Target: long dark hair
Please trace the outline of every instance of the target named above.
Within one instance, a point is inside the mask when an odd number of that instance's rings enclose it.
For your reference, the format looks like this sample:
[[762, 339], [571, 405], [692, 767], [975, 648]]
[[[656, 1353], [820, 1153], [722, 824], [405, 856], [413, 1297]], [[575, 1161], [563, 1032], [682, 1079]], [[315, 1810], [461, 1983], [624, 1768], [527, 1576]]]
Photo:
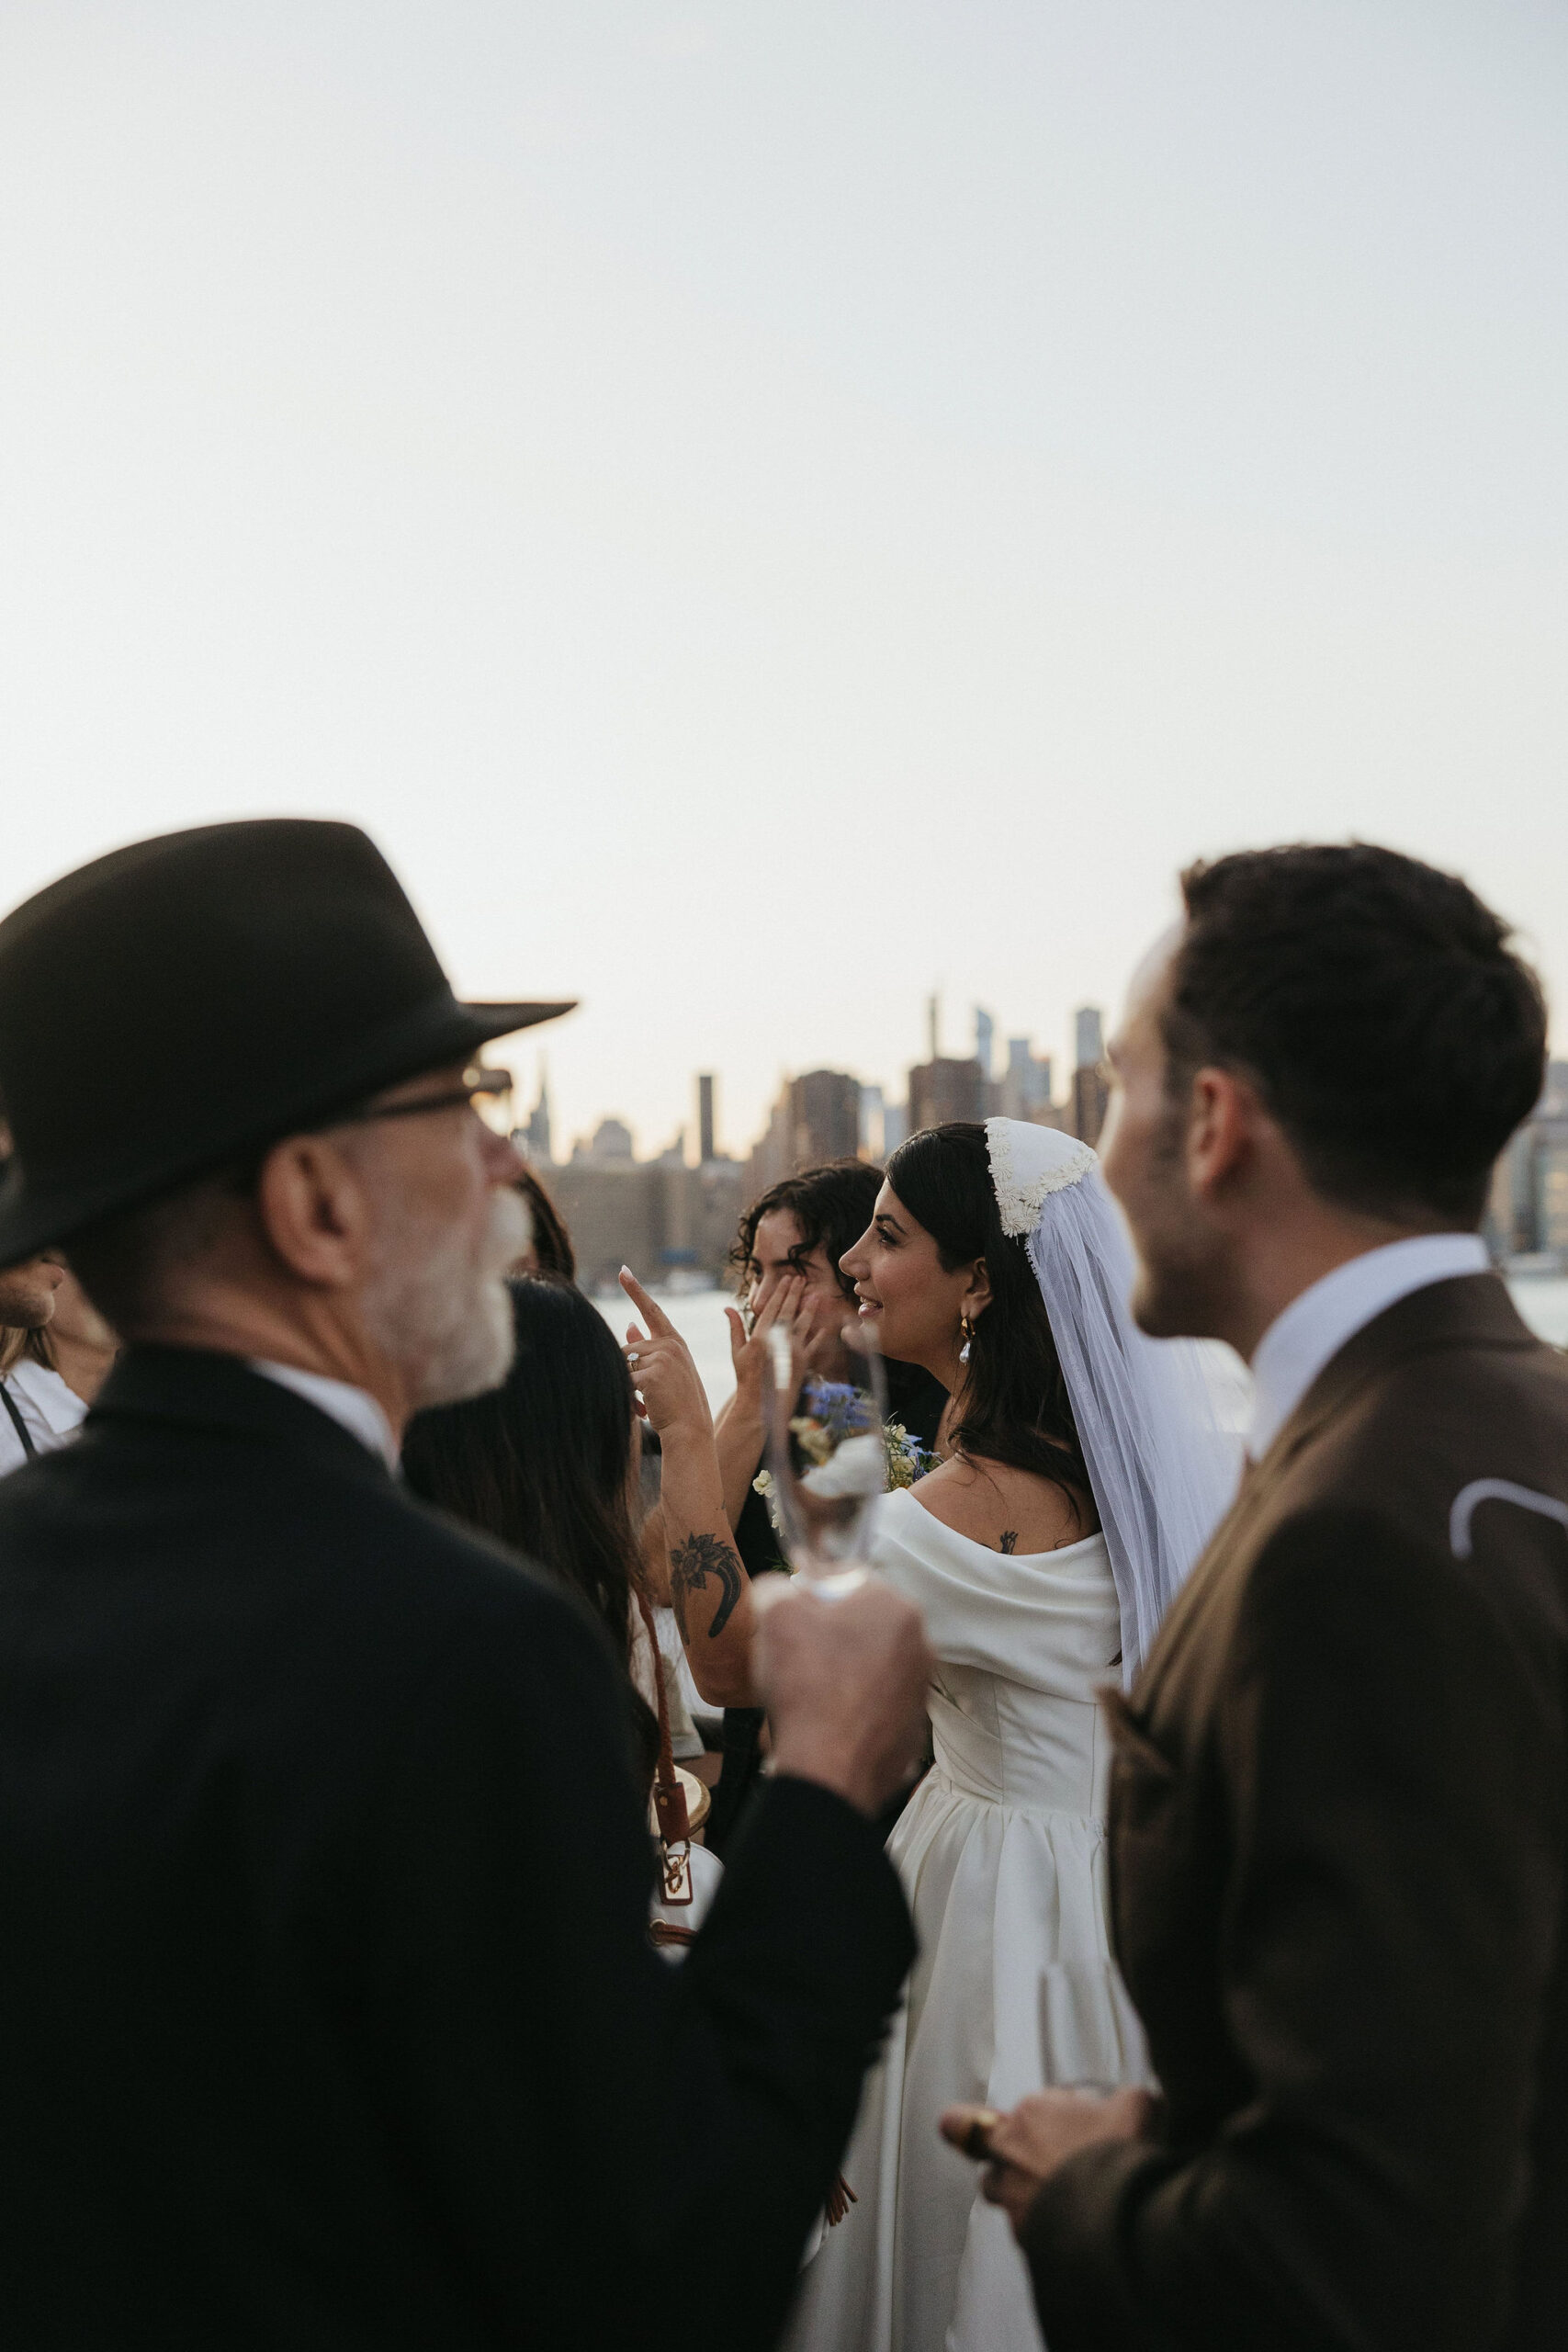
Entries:
[[955, 1404], [962, 1416], [950, 1431], [955, 1450], [1047, 1478], [1065, 1491], [1079, 1510], [1092, 1503], [1092, 1490], [1044, 1303], [1023, 1241], [1004, 1234], [991, 1176], [986, 1130], [977, 1123], [953, 1122], [919, 1132], [892, 1153], [886, 1178], [906, 1210], [931, 1235], [945, 1272], [983, 1258], [991, 1285], [991, 1301], [974, 1326], [964, 1385]]
[[630, 1624], [640, 1566], [627, 1493], [633, 1423], [632, 1385], [626, 1365], [604, 1317], [581, 1293], [558, 1279], [526, 1277], [509, 1283], [518, 1347], [504, 1385], [482, 1396], [419, 1413], [409, 1424], [402, 1453], [403, 1473], [414, 1493], [519, 1551], [575, 1589], [604, 1624], [618, 1659], [628, 1665], [628, 1694], [637, 1745], [650, 1770], [658, 1724], [629, 1681]]
[[531, 1169], [524, 1168], [513, 1186], [528, 1205], [533, 1226], [534, 1271], [542, 1275], [558, 1275], [570, 1282], [576, 1278], [575, 1254], [568, 1228], [545, 1187]]

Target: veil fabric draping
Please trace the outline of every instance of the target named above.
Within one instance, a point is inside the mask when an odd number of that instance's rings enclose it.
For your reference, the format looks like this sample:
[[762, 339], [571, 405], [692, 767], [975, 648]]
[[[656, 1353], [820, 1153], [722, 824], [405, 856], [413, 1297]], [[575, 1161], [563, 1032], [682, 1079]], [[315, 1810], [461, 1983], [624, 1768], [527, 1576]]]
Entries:
[[1240, 1442], [1223, 1427], [1199, 1342], [1152, 1340], [1136, 1328], [1129, 1308], [1134, 1262], [1126, 1230], [1091, 1147], [1054, 1129], [998, 1117], [986, 1122], [992, 1176], [1005, 1232], [1024, 1238], [1049, 1317], [1111, 1559], [1122, 1622], [1123, 1682], [1131, 1685], [1167, 1608], [1235, 1495], [1241, 1465]]
[[926, 1508], [918, 1485], [880, 1497], [871, 1521], [868, 1560], [921, 1609], [936, 1664], [929, 1696], [933, 1758], [888, 1840], [916, 1924], [919, 1953], [886, 2044], [867, 2082], [843, 2171], [860, 2201], [807, 2266], [785, 2352], [1041, 2352], [1026, 2274], [1005, 2220], [936, 2132], [942, 2108], [959, 2101], [1004, 2110], [1041, 2085], [1145, 2083], [1148, 2071], [1140, 2031], [1115, 1970], [1109, 1918], [1104, 1819], [1110, 1752], [1097, 1696], [1118, 1649], [1129, 1680], [1146, 1652], [1160, 1617], [1228, 1499], [1240, 1449], [1226, 1451], [1196, 1349], [1138, 1334], [1127, 1308], [1133, 1254], [1091, 1149], [1053, 1130], [998, 1119], [987, 1124], [991, 1172], [1004, 1227], [1027, 1247], [1047, 1308], [1102, 1524], [1099, 1532], [1045, 1553], [1019, 1556], [957, 1531]]

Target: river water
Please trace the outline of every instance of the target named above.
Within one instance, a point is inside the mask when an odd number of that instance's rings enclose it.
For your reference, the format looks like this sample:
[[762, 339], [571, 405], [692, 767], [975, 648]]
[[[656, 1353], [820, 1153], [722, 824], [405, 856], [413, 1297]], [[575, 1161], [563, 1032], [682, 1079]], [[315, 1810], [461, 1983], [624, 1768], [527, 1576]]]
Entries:
[[[725, 1306], [733, 1303], [730, 1292], [716, 1289], [660, 1294], [660, 1304], [687, 1341], [715, 1409], [728, 1397], [734, 1386]], [[1508, 1286], [1523, 1319], [1541, 1336], [1559, 1347], [1568, 1347], [1568, 1278], [1528, 1276], [1510, 1279]], [[1221, 1374], [1224, 1418], [1234, 1426], [1244, 1425], [1247, 1374], [1235, 1358], [1224, 1352], [1227, 1369]], [[633, 1317], [628, 1301], [607, 1295], [595, 1301], [620, 1339]]]

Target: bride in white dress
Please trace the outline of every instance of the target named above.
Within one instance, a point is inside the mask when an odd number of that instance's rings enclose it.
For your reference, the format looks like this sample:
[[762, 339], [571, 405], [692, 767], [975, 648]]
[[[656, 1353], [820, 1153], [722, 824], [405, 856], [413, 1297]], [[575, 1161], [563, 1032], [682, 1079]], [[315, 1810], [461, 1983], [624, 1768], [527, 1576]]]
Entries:
[[942, 2108], [969, 2102], [1005, 2109], [1042, 2084], [1111, 2086], [1146, 2079], [1141, 2034], [1111, 1957], [1102, 1826], [1109, 1745], [1095, 1692], [1131, 1670], [1225, 1499], [1228, 1469], [1195, 1364], [1134, 1332], [1124, 1308], [1130, 1267], [1121, 1227], [1090, 1148], [1049, 1129], [997, 1120], [927, 1130], [894, 1153], [870, 1229], [842, 1261], [886, 1354], [927, 1365], [953, 1394], [942, 1464], [878, 1505], [871, 1554], [878, 1569], [922, 1605], [940, 1668], [930, 1700], [935, 1758], [888, 1843], [914, 1912], [920, 1951], [885, 2054], [869, 2077], [843, 2172], [859, 2200], [807, 2267], [787, 2341], [792, 2352], [1040, 2352], [1026, 2272], [1003, 2214], [979, 2199], [976, 2168], [937, 2135]]
[[[888, 1841], [914, 1914], [920, 1951], [886, 2051], [869, 2076], [842, 2173], [858, 2199], [806, 2265], [788, 2352], [1041, 2352], [1026, 2272], [1002, 2213], [979, 2199], [976, 2167], [939, 2138], [938, 2116], [952, 2104], [1008, 2108], [1042, 2085], [1113, 2086], [1145, 2078], [1141, 2035], [1111, 1957], [1102, 1826], [1109, 1745], [1095, 1694], [1108, 1679], [1131, 1679], [1169, 1600], [1229, 1500], [1239, 1460], [1221, 1435], [1192, 1344], [1147, 1340], [1128, 1316], [1132, 1255], [1092, 1148], [1047, 1127], [995, 1119], [922, 1131], [892, 1155], [870, 1228], [840, 1261], [886, 1357], [925, 1365], [950, 1392], [942, 1465], [877, 1504], [870, 1553], [879, 1570], [921, 1604], [939, 1668], [930, 1702], [935, 1758]], [[730, 1538], [707, 1407], [689, 1352], [653, 1302], [636, 1293], [649, 1330], [628, 1332], [628, 1352], [650, 1421], [660, 1435], [671, 1591], [693, 1670], [747, 1674], [754, 1606]]]

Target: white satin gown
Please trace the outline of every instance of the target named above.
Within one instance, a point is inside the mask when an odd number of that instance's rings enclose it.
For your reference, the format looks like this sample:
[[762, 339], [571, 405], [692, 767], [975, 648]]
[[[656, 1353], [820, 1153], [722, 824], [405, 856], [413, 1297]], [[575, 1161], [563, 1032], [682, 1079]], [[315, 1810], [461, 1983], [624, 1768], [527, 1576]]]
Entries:
[[1004, 2215], [978, 2198], [978, 2168], [939, 2139], [936, 2120], [947, 2105], [970, 2101], [1005, 2109], [1043, 2085], [1114, 2085], [1148, 2079], [1141, 2031], [1111, 1956], [1103, 1826], [1110, 1746], [1094, 1691], [1118, 1674], [1119, 1619], [1109, 1559], [1100, 1535], [1043, 1555], [1003, 1555], [947, 1528], [906, 1488], [879, 1501], [870, 1554], [881, 1572], [922, 1607], [940, 1668], [930, 1697], [935, 1759], [888, 1841], [912, 1906], [920, 1951], [884, 2055], [868, 2077], [843, 2173], [859, 2199], [807, 2266], [786, 2343], [792, 2352], [1041, 2352], [1026, 2270]]

